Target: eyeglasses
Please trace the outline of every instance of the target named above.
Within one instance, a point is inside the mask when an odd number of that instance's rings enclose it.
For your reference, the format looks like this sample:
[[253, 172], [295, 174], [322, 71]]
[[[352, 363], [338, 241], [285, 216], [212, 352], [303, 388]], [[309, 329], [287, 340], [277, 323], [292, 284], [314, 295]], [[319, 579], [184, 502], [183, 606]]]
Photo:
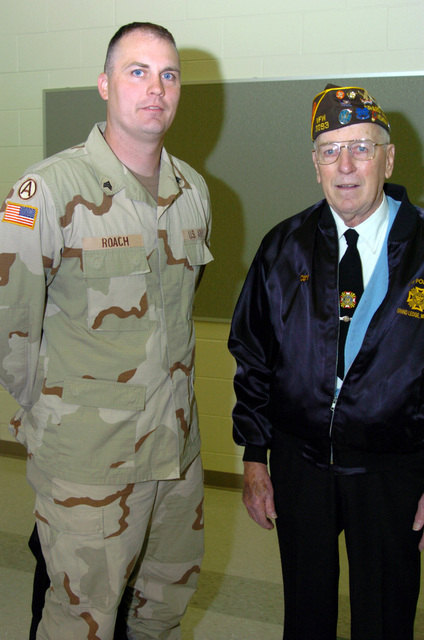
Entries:
[[360, 161], [365, 161], [372, 160], [375, 156], [375, 147], [387, 145], [389, 143], [378, 143], [365, 139], [359, 139], [350, 141], [325, 143], [317, 146], [314, 150], [316, 154], [316, 160], [318, 164], [331, 164], [337, 161], [341, 153], [341, 149], [346, 148], [353, 159]]

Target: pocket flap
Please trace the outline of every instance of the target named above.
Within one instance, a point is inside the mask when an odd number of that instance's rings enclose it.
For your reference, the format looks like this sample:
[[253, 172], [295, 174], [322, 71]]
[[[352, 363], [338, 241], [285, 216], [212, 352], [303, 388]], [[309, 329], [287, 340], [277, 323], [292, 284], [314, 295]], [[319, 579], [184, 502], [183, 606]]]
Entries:
[[65, 380], [62, 398], [65, 403], [93, 407], [121, 410], [134, 411], [143, 411], [145, 407], [145, 401], [146, 387], [139, 385], [132, 385], [125, 383], [110, 381], [79, 378], [68, 378]]
[[107, 278], [114, 277], [149, 273], [150, 269], [147, 258], [146, 252], [144, 246], [138, 247], [117, 248], [97, 250], [83, 250], [83, 270], [85, 278]]
[[210, 262], [214, 259], [205, 241], [201, 240], [194, 241], [184, 240], [184, 247], [186, 255], [188, 261], [191, 266], [197, 266], [204, 265]]

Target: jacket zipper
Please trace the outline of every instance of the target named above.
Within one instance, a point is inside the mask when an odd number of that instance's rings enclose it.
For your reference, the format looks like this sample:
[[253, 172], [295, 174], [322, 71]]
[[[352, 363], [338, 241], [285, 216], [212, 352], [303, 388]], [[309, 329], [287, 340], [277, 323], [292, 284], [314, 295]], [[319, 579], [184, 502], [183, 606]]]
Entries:
[[334, 417], [335, 408], [337, 403], [338, 398], [338, 394], [336, 393], [333, 398], [333, 400], [331, 406], [331, 417], [329, 430], [330, 446], [330, 465], [334, 464], [333, 452], [332, 433], [332, 432]]
[[[338, 348], [340, 337], [340, 318], [338, 324], [337, 347], [337, 352], [335, 373], [334, 386], [334, 394], [330, 409], [331, 411], [331, 417], [329, 429], [330, 449], [330, 465], [334, 464], [333, 446], [332, 437], [333, 424], [336, 405], [340, 391], [337, 387], [337, 381], [338, 359]], [[337, 291], [339, 291], [339, 269], [337, 265]], [[339, 316], [340, 310], [338, 306], [337, 311], [338, 311], [337, 315]], [[339, 262], [336, 264], [339, 265]]]

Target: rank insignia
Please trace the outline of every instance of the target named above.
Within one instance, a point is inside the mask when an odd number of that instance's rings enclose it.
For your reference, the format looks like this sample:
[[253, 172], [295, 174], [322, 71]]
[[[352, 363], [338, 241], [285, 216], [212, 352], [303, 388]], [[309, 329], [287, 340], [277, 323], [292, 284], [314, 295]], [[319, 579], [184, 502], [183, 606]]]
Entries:
[[350, 291], [343, 291], [340, 296], [340, 307], [343, 308], [348, 309], [352, 309], [356, 307], [357, 297], [355, 293]]

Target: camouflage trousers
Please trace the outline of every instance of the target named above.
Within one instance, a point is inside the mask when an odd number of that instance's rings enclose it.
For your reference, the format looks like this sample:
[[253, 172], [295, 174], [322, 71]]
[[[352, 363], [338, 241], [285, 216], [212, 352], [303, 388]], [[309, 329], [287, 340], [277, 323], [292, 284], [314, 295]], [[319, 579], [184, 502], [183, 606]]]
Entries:
[[181, 638], [180, 621], [196, 588], [203, 551], [203, 473], [201, 459], [198, 455], [181, 479], [146, 482], [119, 486], [96, 486], [71, 483], [57, 479], [52, 481], [52, 495], [48, 497], [37, 494], [35, 508], [39, 536], [51, 583], [37, 634], [37, 640], [112, 640], [118, 606], [121, 600], [127, 605], [127, 639], [132, 640], [177, 640]]

